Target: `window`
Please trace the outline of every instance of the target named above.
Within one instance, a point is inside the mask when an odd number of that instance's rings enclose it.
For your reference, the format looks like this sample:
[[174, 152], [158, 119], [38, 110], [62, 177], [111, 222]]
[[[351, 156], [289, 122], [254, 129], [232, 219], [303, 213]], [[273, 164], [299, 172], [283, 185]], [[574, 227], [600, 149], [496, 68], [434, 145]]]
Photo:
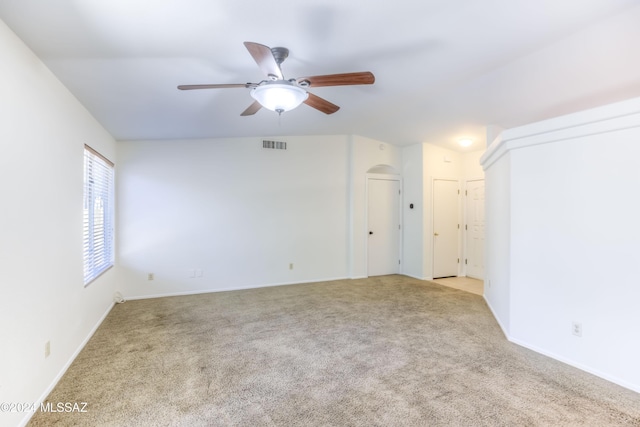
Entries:
[[84, 198], [83, 221], [83, 248], [84, 270], [84, 282], [85, 286], [91, 282], [114, 264], [113, 236], [114, 214], [114, 164], [91, 148], [85, 145], [84, 156]]

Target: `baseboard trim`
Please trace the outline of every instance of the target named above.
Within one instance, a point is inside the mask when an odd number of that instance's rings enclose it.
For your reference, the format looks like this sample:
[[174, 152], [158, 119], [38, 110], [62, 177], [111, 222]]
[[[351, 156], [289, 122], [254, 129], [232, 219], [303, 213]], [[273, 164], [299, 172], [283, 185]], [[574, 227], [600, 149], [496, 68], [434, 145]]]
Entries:
[[425, 281], [429, 281], [430, 279], [423, 277], [421, 277], [405, 273], [401, 273], [401, 275], [402, 275], [413, 278], [419, 280]]
[[[64, 366], [62, 368], [51, 383], [38, 399], [35, 403], [36, 407], [39, 408], [64, 375], [80, 353], [95, 333], [115, 305], [113, 301], [98, 321], [90, 331], [86, 338], [81, 343]], [[21, 427], [25, 427], [36, 412], [28, 412], [24, 418], [23, 418], [18, 426]]]
[[609, 375], [598, 370], [574, 361], [572, 360], [548, 351], [526, 342], [509, 336], [507, 336], [508, 341], [538, 353], [586, 372], [623, 387], [638, 393], [640, 393], [640, 385], [630, 383], [619, 378]]
[[347, 277], [336, 277], [332, 278], [328, 278], [303, 281], [284, 282], [276, 283], [252, 285], [237, 287], [220, 288], [196, 290], [180, 292], [170, 292], [159, 294], [155, 294], [131, 296], [124, 296], [124, 300], [138, 300], [159, 298], [179, 296], [196, 295], [201, 294], [223, 292], [264, 288], [270, 287], [283, 286], [302, 284], [309, 284], [327, 282], [339, 280], [343, 280], [354, 279]]
[[[268, 287], [285, 286], [300, 284], [307, 284], [327, 282], [339, 280], [350, 280], [367, 279], [369, 276], [354, 276], [352, 277], [339, 277], [301, 281], [274, 283], [268, 284], [252, 285], [240, 287], [234, 287], [210, 289], [198, 290], [179, 292], [171, 292], [159, 294], [155, 294], [131, 296], [125, 296], [124, 300], [138, 300], [160, 298], [178, 296], [196, 295], [201, 294], [232, 291], [239, 290], [244, 290], [264, 288]], [[400, 275], [411, 277], [420, 280], [430, 280], [401, 273]]]
[[495, 311], [491, 305], [490, 301], [487, 298], [486, 294], [482, 296], [484, 300], [492, 314], [497, 323], [508, 341], [511, 341], [511, 338], [507, 330], [500, 320]]
[[598, 370], [551, 352], [530, 344], [524, 341], [518, 339], [511, 336], [508, 331], [501, 322], [491, 304], [485, 294], [484, 298], [487, 305], [497, 323], [508, 341], [533, 351], [591, 374], [618, 385], [638, 393], [640, 393], [640, 385], [630, 383], [619, 378], [609, 375]]

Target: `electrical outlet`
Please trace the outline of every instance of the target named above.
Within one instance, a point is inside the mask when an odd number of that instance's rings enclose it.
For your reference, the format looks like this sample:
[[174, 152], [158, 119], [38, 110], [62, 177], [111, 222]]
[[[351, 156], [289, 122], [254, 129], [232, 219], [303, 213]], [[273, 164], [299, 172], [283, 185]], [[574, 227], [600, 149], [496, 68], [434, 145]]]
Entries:
[[150, 281], [154, 280], [155, 276], [154, 277], [154, 273], [148, 273], [148, 280]]
[[45, 344], [44, 354], [45, 358], [49, 357], [50, 353], [50, 341], [47, 341]]
[[572, 321], [572, 333], [573, 335], [578, 337], [582, 337], [582, 324], [574, 321], [573, 323]]

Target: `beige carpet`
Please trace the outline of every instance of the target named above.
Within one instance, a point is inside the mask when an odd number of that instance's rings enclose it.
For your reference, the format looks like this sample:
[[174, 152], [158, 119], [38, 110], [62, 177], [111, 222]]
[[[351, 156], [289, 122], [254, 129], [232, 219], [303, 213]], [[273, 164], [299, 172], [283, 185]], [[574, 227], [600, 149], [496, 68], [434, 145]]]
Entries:
[[30, 422], [32, 426], [385, 426], [640, 426], [640, 395], [506, 341], [481, 296], [400, 276], [372, 278], [126, 302], [115, 307], [48, 398], [48, 402], [87, 402], [87, 413], [37, 413]]

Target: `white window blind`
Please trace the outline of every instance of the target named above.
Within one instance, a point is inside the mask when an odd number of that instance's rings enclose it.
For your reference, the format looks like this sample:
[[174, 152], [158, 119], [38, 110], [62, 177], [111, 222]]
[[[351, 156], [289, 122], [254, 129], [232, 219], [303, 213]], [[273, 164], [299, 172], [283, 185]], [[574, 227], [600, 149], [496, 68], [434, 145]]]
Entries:
[[85, 145], [84, 156], [84, 199], [83, 222], [83, 248], [84, 270], [84, 285], [88, 284], [113, 265], [114, 261], [113, 239], [114, 227], [114, 164], [94, 150]]

